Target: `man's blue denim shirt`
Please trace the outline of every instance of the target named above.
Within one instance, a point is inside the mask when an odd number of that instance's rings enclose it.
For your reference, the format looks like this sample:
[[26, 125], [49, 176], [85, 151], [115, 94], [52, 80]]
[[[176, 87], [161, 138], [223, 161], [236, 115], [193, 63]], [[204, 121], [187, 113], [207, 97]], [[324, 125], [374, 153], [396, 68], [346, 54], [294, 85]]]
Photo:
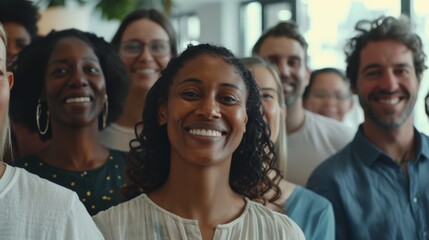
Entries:
[[322, 163], [311, 175], [307, 187], [331, 201], [334, 209], [336, 227], [336, 239], [360, 239], [364, 240], [373, 239], [402, 239], [406, 240], [429, 239], [429, 137], [414, 129], [418, 144], [416, 159], [408, 162], [408, 174], [392, 159], [367, 139], [363, 134], [361, 125], [352, 142], [339, 152]]

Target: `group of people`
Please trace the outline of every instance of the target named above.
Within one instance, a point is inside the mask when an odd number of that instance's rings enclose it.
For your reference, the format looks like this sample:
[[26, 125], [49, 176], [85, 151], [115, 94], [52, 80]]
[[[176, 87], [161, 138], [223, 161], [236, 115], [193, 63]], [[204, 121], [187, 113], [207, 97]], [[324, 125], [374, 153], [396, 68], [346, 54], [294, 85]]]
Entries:
[[[13, 53], [11, 41], [19, 28], [30, 36], [34, 27], [12, 14], [6, 15], [1, 7], [0, 20], [6, 31], [0, 26], [0, 154], [7, 163], [0, 163], [0, 217], [0, 239], [340, 239], [429, 239], [429, 138], [414, 128], [412, 114], [426, 58], [420, 37], [412, 31], [407, 18], [383, 17], [372, 21], [362, 20], [356, 26], [358, 34], [348, 41], [346, 52], [347, 69], [344, 73], [336, 68], [326, 68], [311, 72], [308, 64], [307, 43], [294, 22], [281, 22], [266, 31], [255, 44], [252, 57], [239, 58], [226, 48], [210, 44], [191, 45], [180, 54], [177, 49], [175, 32], [167, 17], [156, 10], [135, 10], [124, 19], [110, 43], [93, 34], [74, 29], [53, 31], [46, 36], [30, 37], [19, 53]], [[365, 117], [357, 131], [341, 122], [352, 105], [352, 93], [357, 95]], [[34, 9], [29, 1], [19, 0], [30, 9]]]

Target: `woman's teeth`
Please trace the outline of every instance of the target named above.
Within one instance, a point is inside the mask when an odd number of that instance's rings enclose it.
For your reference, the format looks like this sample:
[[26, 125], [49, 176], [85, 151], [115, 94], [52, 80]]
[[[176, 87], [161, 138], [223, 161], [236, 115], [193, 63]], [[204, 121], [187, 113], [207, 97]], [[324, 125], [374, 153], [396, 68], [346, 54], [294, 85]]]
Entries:
[[379, 102], [383, 104], [387, 104], [392, 105], [399, 103], [400, 99], [398, 98], [393, 98], [391, 99], [379, 99]]
[[137, 68], [136, 73], [143, 74], [152, 74], [156, 73], [156, 70], [154, 69], [138, 69]]
[[197, 129], [192, 129], [188, 131], [190, 132], [188, 133], [190, 133], [194, 135], [207, 136], [212, 136], [217, 137], [222, 135], [223, 134], [219, 131], [215, 130]]
[[91, 102], [91, 101], [90, 97], [79, 97], [75, 98], [70, 98], [66, 99], [66, 103], [80, 103]]

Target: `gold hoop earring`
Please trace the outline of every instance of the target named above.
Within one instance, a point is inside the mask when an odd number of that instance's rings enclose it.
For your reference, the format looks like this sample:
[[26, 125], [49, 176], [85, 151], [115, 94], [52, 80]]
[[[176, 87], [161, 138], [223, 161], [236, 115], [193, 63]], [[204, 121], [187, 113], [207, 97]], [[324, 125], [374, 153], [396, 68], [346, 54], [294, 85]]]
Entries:
[[49, 110], [47, 110], [46, 126], [45, 126], [43, 130], [42, 129], [40, 125], [40, 119], [42, 112], [42, 108], [41, 101], [39, 98], [36, 110], [36, 121], [38, 130], [41, 135], [45, 135], [47, 132], [49, 128]]
[[104, 109], [102, 117], [102, 127], [103, 129], [106, 128], [107, 124], [108, 108], [108, 96], [106, 93], [105, 96]]

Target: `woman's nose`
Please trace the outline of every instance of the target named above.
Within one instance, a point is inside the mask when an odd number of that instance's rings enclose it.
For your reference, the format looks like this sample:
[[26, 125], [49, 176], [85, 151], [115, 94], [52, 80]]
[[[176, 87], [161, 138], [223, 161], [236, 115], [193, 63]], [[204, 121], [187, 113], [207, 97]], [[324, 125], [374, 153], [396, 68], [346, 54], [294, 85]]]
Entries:
[[69, 85], [75, 87], [81, 87], [86, 86], [88, 85], [88, 81], [86, 75], [82, 72], [84, 71], [76, 70], [75, 70], [73, 74], [72, 73], [71, 78], [69, 82]]
[[220, 110], [219, 103], [212, 97], [208, 97], [203, 101], [201, 101], [201, 103], [196, 112], [197, 115], [201, 115], [207, 118], [208, 119], [215, 119], [220, 118], [221, 114], [220, 115]]

